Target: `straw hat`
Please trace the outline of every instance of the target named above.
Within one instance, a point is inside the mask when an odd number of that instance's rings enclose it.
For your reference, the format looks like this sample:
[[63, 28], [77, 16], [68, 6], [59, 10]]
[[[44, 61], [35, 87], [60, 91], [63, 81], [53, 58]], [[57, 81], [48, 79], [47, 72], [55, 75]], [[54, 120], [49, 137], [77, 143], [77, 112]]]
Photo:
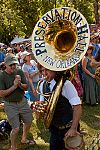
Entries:
[[93, 51], [95, 47], [91, 44], [88, 46], [88, 50], [90, 47]]

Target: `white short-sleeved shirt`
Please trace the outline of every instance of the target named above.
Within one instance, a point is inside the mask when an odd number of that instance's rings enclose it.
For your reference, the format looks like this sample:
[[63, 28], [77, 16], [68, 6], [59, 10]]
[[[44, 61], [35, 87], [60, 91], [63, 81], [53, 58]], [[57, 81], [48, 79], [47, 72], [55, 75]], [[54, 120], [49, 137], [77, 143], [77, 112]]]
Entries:
[[[68, 99], [70, 104], [73, 106], [74, 105], [82, 104], [81, 103], [80, 97], [79, 97], [77, 92], [73, 84], [68, 80], [66, 80], [62, 89], [62, 95]], [[52, 91], [53, 88], [56, 83], [57, 82], [53, 79], [54, 80], [50, 81], [50, 90]], [[40, 88], [39, 89], [42, 94], [43, 92], [43, 85], [44, 81], [40, 84]], [[44, 96], [42, 95], [40, 95], [40, 101], [44, 101]]]

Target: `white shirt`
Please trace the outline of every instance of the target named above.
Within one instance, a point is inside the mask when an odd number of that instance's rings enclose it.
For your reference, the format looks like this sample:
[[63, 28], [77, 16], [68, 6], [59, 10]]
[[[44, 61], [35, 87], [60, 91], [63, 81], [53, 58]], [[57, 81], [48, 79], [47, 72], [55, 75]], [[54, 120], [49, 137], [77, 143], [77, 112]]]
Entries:
[[[68, 99], [70, 104], [73, 106], [74, 105], [82, 104], [81, 103], [80, 97], [79, 97], [77, 92], [73, 84], [68, 80], [66, 80], [62, 89], [62, 95]], [[54, 80], [50, 81], [50, 89], [52, 92], [52, 90], [56, 83], [57, 82], [53, 79]], [[39, 89], [42, 94], [43, 92], [43, 85], [44, 81], [40, 84], [40, 88]], [[44, 96], [42, 95], [40, 95], [40, 101], [44, 101]]]
[[23, 72], [28, 72], [30, 74], [34, 73], [38, 73], [38, 74], [35, 75], [32, 80], [34, 82], [38, 82], [39, 80], [39, 75], [39, 71], [37, 67], [37, 63], [33, 60], [29, 61], [31, 62], [31, 65], [26, 64], [24, 63], [22, 67]]
[[23, 63], [23, 58], [22, 60], [21, 55], [24, 53], [20, 51], [20, 52], [16, 54], [17, 58], [19, 58], [20, 63]]

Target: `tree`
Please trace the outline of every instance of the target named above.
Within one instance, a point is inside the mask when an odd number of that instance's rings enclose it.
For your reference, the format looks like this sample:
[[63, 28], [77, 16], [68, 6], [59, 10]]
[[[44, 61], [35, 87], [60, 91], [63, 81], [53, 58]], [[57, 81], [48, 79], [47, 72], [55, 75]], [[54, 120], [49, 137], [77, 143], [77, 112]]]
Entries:
[[99, 14], [98, 10], [99, 12], [99, 7], [98, 0], [94, 0], [94, 9], [95, 21], [96, 24], [99, 24], [99, 20], [100, 22], [99, 18]]
[[12, 0], [11, 2], [11, 6], [14, 11], [16, 12], [17, 16], [19, 16], [25, 25], [24, 30], [24, 31], [26, 35], [26, 36], [30, 36], [32, 33], [33, 29], [35, 25], [38, 20], [39, 16], [39, 9], [38, 0], [33, 1], [35, 0]]
[[14, 12], [11, 8], [10, 1], [4, 0], [0, 2], [1, 6], [0, 4], [0, 22], [1, 20], [0, 29], [0, 41], [1, 41], [7, 44], [12, 40], [14, 36], [20, 32], [24, 37], [24, 33], [23, 31], [24, 25], [23, 20], [20, 20], [22, 19], [18, 16], [17, 15], [15, 10]]
[[24, 37], [30, 37], [38, 20], [47, 12], [54, 8], [59, 7], [67, 6], [68, 7], [73, 7], [82, 13], [84, 17], [85, 17], [89, 24], [91, 24], [94, 22], [99, 23], [99, 13], [100, 15], [99, 6], [99, 0], [0, 0], [0, 42], [4, 42], [8, 43], [17, 35]]

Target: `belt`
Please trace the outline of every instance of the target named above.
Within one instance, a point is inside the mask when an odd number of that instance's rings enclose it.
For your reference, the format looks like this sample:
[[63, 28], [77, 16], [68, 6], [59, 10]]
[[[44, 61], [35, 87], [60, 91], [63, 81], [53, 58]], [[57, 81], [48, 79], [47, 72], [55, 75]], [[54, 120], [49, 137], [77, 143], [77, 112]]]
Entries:
[[61, 126], [57, 126], [57, 128], [61, 130], [71, 127], [72, 123], [72, 121], [71, 121], [65, 125]]

